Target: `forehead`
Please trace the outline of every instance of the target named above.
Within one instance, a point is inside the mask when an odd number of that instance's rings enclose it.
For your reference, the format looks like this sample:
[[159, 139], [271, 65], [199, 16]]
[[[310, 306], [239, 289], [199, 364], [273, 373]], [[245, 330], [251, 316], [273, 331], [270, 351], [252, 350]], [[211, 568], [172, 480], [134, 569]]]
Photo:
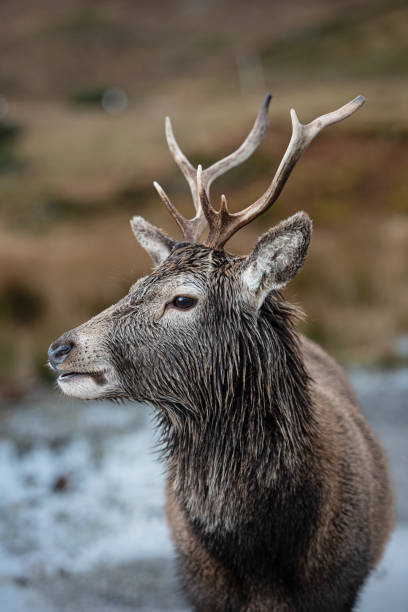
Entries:
[[153, 272], [136, 283], [131, 287], [131, 292], [145, 293], [165, 285], [165, 286], [189, 283], [193, 284], [198, 288], [204, 288], [209, 282], [213, 282], [215, 277], [222, 275], [224, 276], [227, 270], [231, 270], [236, 262], [239, 258], [233, 256], [223, 251], [218, 251], [200, 245], [185, 243], [179, 243], [171, 252], [168, 258], [157, 268]]

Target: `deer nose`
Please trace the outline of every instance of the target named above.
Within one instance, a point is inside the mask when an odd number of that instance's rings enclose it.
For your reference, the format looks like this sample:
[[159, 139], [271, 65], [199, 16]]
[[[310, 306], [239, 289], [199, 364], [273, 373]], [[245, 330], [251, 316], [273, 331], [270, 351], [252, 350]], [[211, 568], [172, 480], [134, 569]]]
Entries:
[[49, 361], [52, 366], [56, 367], [64, 362], [66, 358], [71, 351], [74, 346], [74, 343], [69, 341], [58, 341], [58, 340], [53, 343], [49, 346], [48, 353]]

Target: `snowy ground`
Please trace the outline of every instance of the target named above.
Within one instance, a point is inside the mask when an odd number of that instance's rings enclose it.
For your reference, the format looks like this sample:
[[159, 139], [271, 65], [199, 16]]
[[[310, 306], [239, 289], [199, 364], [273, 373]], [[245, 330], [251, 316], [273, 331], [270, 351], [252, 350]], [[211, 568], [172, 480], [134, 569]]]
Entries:
[[[153, 429], [148, 409], [144, 406], [70, 402], [56, 394], [52, 396], [34, 398], [27, 404], [10, 407], [0, 424], [0, 597], [2, 612], [115, 612], [130, 610], [157, 612], [163, 610], [181, 611], [189, 610], [177, 587], [172, 550], [163, 517], [163, 467], [155, 457]], [[367, 416], [385, 444], [391, 463], [397, 495], [396, 509], [398, 524], [383, 561], [364, 591], [359, 609], [363, 612], [408, 612], [408, 469], [408, 369], [387, 373], [353, 371], [351, 377]]]

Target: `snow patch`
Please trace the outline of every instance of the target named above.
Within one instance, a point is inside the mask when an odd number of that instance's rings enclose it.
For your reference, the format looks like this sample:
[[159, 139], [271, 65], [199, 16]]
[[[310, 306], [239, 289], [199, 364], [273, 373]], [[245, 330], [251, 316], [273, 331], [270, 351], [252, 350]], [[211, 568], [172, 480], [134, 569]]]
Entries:
[[15, 436], [0, 441], [0, 464], [2, 491], [0, 502], [0, 575], [4, 577], [16, 575], [33, 576], [52, 575], [64, 570], [70, 572], [85, 572], [102, 564], [107, 566], [139, 559], [171, 556], [171, 546], [163, 517], [164, 489], [163, 467], [154, 455], [155, 440], [151, 421], [147, 418], [134, 419], [135, 405], [118, 408], [110, 404], [108, 414], [104, 405], [87, 406], [72, 419], [69, 427], [47, 421], [46, 415], [38, 405], [31, 414], [26, 412], [21, 420], [24, 427], [19, 427], [17, 415], [12, 416], [6, 426]]

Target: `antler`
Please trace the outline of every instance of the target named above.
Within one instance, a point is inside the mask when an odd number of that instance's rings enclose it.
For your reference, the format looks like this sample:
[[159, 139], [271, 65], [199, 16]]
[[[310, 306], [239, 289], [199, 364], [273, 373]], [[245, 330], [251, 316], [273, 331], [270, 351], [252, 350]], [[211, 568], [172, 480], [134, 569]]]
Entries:
[[166, 118], [166, 137], [169, 148], [176, 162], [189, 184], [193, 199], [196, 215], [191, 219], [186, 219], [175, 207], [159, 184], [154, 182], [155, 187], [164, 203], [183, 233], [183, 240], [191, 242], [197, 242], [206, 227], [208, 217], [203, 207], [203, 197], [200, 192], [204, 192], [205, 199], [209, 202], [210, 188], [212, 183], [215, 179], [234, 167], [242, 163], [252, 154], [262, 141], [268, 129], [268, 109], [272, 96], [268, 93], [264, 99], [252, 128], [247, 137], [237, 150], [224, 158], [216, 162], [206, 169], [201, 171], [201, 186], [199, 190], [197, 182], [197, 171], [182, 152], [175, 138], [169, 117]]
[[287, 149], [275, 175], [270, 185], [264, 194], [252, 204], [239, 213], [228, 213], [225, 195], [222, 196], [220, 210], [216, 211], [211, 205], [206, 187], [204, 172], [199, 165], [197, 173], [197, 183], [202, 207], [209, 226], [209, 233], [205, 245], [212, 248], [222, 248], [230, 237], [242, 227], [246, 225], [270, 208], [277, 199], [296, 163], [318, 133], [325, 127], [343, 120], [355, 112], [365, 101], [364, 96], [359, 96], [335, 111], [321, 116], [306, 125], [301, 124], [294, 109], [291, 109], [292, 131], [292, 136]]

